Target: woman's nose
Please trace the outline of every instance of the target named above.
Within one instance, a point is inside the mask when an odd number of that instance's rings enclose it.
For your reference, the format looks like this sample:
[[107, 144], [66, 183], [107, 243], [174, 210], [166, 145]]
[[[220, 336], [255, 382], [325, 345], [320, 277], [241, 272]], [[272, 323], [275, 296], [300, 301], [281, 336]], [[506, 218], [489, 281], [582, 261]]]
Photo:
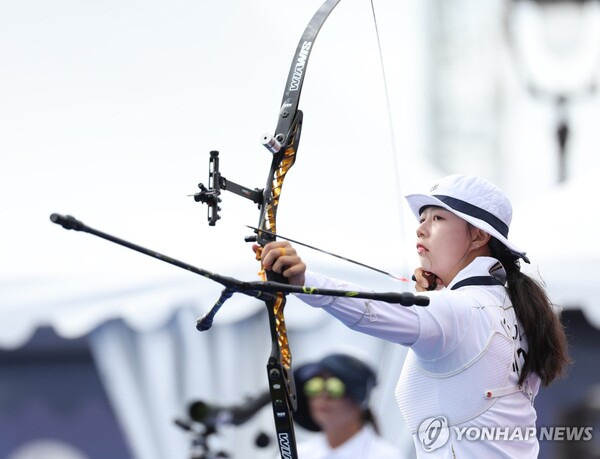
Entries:
[[427, 235], [425, 224], [426, 224], [426, 220], [424, 220], [417, 226], [416, 233], [417, 237], [423, 237]]

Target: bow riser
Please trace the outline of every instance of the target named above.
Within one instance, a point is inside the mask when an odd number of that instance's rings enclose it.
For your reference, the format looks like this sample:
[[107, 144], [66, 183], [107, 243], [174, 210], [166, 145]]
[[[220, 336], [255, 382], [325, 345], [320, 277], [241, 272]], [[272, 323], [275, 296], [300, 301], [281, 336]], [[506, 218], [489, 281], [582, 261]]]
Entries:
[[[276, 214], [284, 180], [286, 175], [293, 165], [295, 161], [301, 133], [303, 115], [299, 110], [295, 117], [295, 122], [292, 126], [293, 130], [291, 134], [287, 136], [289, 141], [285, 149], [274, 156], [264, 195], [264, 202], [267, 204], [263, 207], [259, 221], [259, 229], [264, 229], [272, 233], [276, 233]], [[273, 236], [265, 233], [260, 233], [256, 241], [262, 246], [269, 242], [275, 240]]]

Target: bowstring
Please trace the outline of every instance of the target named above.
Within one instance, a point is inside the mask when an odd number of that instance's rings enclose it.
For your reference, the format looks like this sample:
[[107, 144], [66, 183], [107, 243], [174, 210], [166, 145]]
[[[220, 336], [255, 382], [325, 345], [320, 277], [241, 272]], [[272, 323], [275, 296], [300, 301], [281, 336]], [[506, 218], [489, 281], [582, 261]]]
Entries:
[[[399, 236], [401, 241], [406, 240], [405, 227], [401, 203], [402, 189], [400, 183], [399, 163], [398, 156], [392, 111], [390, 94], [388, 86], [388, 81], [383, 54], [379, 29], [374, 3], [374, 0], [370, 0], [373, 21], [376, 37], [383, 84], [388, 122], [389, 138], [391, 149], [393, 171], [394, 186], [396, 193], [395, 199], [399, 225]], [[388, 347], [384, 346], [384, 354], [395, 354]], [[406, 271], [406, 263], [403, 259], [401, 252], [399, 259], [402, 259], [403, 270]], [[364, 459], [368, 456], [363, 449], [360, 459]], [[382, 408], [383, 398], [380, 404], [380, 408]]]
[[405, 240], [405, 236], [402, 208], [400, 198], [402, 195], [402, 191], [400, 183], [399, 166], [398, 154], [396, 146], [396, 140], [395, 136], [390, 94], [388, 86], [388, 81], [383, 54], [379, 29], [374, 3], [374, 0], [370, 0], [372, 14], [377, 43], [378, 52], [382, 76], [382, 80], [385, 98], [388, 123], [389, 139], [391, 149], [390, 150], [392, 158], [393, 173], [395, 192], [395, 197], [397, 213], [399, 220], [399, 236], [401, 241]]
[[392, 163], [394, 170], [394, 185], [396, 189], [396, 207], [400, 215], [401, 230], [403, 233], [402, 216], [398, 199], [402, 194], [402, 190], [400, 184], [400, 176], [399, 169], [398, 152], [396, 148], [396, 136], [394, 132], [394, 118], [392, 114], [392, 104], [388, 84], [387, 73], [385, 67], [385, 62], [383, 56], [383, 49], [381, 45], [381, 37], [379, 33], [379, 26], [377, 22], [377, 16], [375, 12], [375, 5], [374, 0], [370, 0], [371, 4], [371, 12], [373, 15], [373, 25], [375, 29], [375, 35], [377, 39], [377, 49], [379, 56], [379, 64], [381, 68], [381, 74], [383, 85], [383, 89], [385, 96], [386, 109], [388, 122], [389, 139], [390, 143], [392, 158]]

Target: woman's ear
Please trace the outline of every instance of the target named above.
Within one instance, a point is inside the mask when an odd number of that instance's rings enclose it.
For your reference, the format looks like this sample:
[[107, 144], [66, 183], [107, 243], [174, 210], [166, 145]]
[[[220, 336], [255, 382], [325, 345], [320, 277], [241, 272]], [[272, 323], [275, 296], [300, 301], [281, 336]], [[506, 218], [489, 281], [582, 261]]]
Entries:
[[488, 233], [476, 227], [472, 227], [472, 231], [471, 235], [473, 247], [478, 248], [482, 247], [488, 243], [491, 237]]

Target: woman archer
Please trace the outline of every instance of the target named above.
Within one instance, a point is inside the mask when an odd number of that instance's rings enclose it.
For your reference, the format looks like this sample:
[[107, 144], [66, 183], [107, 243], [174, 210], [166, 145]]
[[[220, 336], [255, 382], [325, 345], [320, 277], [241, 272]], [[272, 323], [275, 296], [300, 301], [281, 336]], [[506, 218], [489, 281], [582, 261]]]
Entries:
[[[539, 446], [535, 433], [536, 414], [534, 400], [541, 384], [547, 385], [564, 373], [569, 360], [566, 340], [562, 325], [544, 289], [534, 280], [520, 271], [519, 260], [529, 261], [525, 253], [507, 239], [512, 216], [512, 207], [506, 195], [490, 182], [475, 176], [452, 175], [442, 179], [432, 187], [429, 193], [406, 195], [409, 206], [418, 219], [416, 249], [421, 265], [415, 270], [416, 290], [430, 298], [429, 307], [402, 307], [378, 301], [320, 296], [298, 295], [302, 300], [312, 306], [321, 308], [354, 330], [409, 347], [409, 351], [396, 388], [396, 399], [414, 439], [418, 457], [474, 457], [533, 458], [538, 456]], [[283, 274], [291, 284], [317, 287], [359, 290], [358, 286], [310, 272], [291, 244], [285, 241], [276, 241], [266, 245], [262, 252], [263, 267]], [[481, 434], [464, 436], [466, 429]]]

